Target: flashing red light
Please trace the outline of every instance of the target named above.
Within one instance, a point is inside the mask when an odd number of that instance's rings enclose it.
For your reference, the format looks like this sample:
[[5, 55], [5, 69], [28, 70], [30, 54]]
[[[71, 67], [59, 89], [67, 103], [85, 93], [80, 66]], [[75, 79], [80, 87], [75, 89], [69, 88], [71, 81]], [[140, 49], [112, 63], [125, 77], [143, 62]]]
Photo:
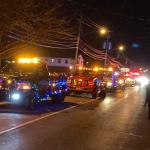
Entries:
[[140, 76], [141, 74], [141, 73], [140, 69], [132, 69], [131, 73], [132, 73], [133, 76]]

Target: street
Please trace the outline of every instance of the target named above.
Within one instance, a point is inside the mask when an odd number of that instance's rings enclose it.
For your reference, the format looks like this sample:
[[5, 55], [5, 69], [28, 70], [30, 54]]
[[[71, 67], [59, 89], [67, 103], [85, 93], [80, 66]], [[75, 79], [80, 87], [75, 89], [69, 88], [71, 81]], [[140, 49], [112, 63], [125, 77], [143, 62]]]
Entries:
[[1, 123], [0, 126], [0, 150], [7, 150], [9, 149], [14, 150], [50, 150], [48, 149], [55, 150], [115, 150], [119, 149], [124, 150], [150, 150], [149, 138], [150, 140], [150, 122], [147, 118], [147, 111], [144, 106], [144, 102], [145, 92], [144, 88], [136, 87], [132, 87], [134, 88], [129, 88], [124, 91], [117, 91], [116, 93], [112, 93], [108, 94], [104, 100], [91, 100], [90, 98], [72, 97], [68, 97], [65, 105], [61, 109], [58, 105], [56, 110], [51, 108], [56, 108], [56, 106], [49, 106], [49, 112], [44, 112], [39, 114], [36, 112], [31, 113], [27, 112], [22, 112], [17, 108], [6, 108], [9, 106], [2, 107], [2, 104], [0, 109], [1, 113], [0, 118]]
[[0, 2], [0, 70], [0, 150], [150, 150], [150, 49], [150, 16], [149, 1], [118, 1], [106, 0], [104, 1], [96, 0], [5, 0]]

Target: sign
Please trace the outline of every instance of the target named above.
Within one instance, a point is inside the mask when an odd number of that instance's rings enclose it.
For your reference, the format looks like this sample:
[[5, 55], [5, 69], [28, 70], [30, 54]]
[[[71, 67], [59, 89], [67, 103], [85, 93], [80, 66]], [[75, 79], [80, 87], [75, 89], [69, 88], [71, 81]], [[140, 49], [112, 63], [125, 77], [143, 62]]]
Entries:
[[110, 50], [112, 49], [112, 43], [111, 42], [107, 42], [109, 43], [107, 44], [106, 40], [103, 44], [103, 49], [107, 50], [105, 49]]

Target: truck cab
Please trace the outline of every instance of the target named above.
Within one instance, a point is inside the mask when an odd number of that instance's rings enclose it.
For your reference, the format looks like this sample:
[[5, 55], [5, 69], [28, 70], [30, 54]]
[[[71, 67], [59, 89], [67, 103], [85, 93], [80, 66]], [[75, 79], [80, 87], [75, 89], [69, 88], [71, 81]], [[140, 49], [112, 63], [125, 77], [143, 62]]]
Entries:
[[63, 102], [64, 100], [68, 89], [66, 81], [61, 78], [58, 76], [50, 76], [46, 65], [38, 60], [38, 58], [20, 58], [19, 60], [14, 63], [10, 63], [5, 66], [1, 71], [0, 78], [0, 97], [2, 100], [6, 100], [11, 102], [14, 103], [23, 105], [27, 108], [31, 108], [33, 104], [40, 101], [44, 101], [51, 100], [52, 102], [59, 103]]

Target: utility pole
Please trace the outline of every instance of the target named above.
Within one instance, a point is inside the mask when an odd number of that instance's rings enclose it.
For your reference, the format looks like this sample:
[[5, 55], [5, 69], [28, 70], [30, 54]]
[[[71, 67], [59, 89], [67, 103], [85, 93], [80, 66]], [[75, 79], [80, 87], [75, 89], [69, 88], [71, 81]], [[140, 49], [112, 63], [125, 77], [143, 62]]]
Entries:
[[110, 35], [109, 31], [108, 31], [106, 39], [106, 45], [105, 56], [104, 67], [108, 66], [107, 65], [108, 56], [109, 44]]
[[81, 34], [82, 20], [82, 16], [80, 12], [79, 28], [78, 29], [77, 42], [76, 52], [75, 57], [75, 72], [77, 70], [78, 56], [79, 50], [80, 38]]

